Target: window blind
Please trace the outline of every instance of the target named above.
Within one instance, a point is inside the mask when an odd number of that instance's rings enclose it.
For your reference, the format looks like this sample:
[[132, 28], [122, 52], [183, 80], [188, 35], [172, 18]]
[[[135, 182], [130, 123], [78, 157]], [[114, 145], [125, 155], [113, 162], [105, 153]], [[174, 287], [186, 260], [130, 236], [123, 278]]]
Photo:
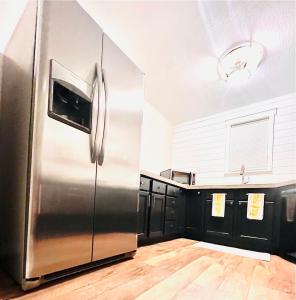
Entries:
[[244, 123], [234, 124], [230, 126], [229, 141], [229, 171], [232, 172], [240, 171], [241, 165], [245, 165], [246, 171], [259, 171], [268, 169], [268, 154], [269, 132], [269, 117], [262, 119], [249, 121]]

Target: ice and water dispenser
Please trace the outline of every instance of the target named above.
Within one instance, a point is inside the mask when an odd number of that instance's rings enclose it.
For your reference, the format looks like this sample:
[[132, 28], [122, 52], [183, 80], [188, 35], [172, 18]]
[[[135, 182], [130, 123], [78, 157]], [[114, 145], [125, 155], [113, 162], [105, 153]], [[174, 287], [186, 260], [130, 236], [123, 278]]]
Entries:
[[49, 106], [49, 116], [55, 119], [82, 131], [89, 133], [91, 132], [91, 118], [92, 104], [90, 98], [87, 94], [90, 94], [89, 89], [90, 88], [85, 82], [78, 78], [68, 70], [64, 68], [55, 61], [51, 61], [51, 86]]

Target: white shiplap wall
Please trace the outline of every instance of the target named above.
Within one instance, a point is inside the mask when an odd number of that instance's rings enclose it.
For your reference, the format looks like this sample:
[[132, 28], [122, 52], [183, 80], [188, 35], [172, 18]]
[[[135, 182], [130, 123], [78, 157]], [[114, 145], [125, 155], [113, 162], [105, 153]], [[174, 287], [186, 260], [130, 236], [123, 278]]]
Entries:
[[256, 183], [275, 182], [296, 179], [296, 94], [291, 94], [276, 98], [269, 100], [227, 111], [204, 118], [179, 124], [174, 129], [172, 163], [174, 170], [195, 171], [197, 174], [197, 182], [203, 184], [213, 184], [240, 183], [241, 179], [239, 176], [224, 176], [226, 155], [225, 153], [226, 133], [226, 126], [225, 121], [230, 119], [244, 116], [276, 108], [277, 112], [275, 117], [274, 130], [273, 161], [273, 169], [271, 174], [253, 175], [250, 176], [250, 183]]

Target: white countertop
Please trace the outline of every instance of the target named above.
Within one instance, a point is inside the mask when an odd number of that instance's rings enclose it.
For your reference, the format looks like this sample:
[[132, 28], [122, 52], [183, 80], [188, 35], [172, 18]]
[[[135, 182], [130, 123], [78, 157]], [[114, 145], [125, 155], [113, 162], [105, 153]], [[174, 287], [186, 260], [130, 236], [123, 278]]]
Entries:
[[142, 175], [167, 183], [186, 189], [190, 190], [207, 189], [232, 189], [253, 188], [278, 188], [284, 186], [292, 185], [296, 185], [296, 180], [292, 180], [274, 183], [270, 183], [250, 184], [229, 184], [205, 185], [201, 185], [197, 184], [192, 186], [185, 184], [181, 184], [175, 181], [150, 172], [149, 171], [141, 170], [141, 175]]

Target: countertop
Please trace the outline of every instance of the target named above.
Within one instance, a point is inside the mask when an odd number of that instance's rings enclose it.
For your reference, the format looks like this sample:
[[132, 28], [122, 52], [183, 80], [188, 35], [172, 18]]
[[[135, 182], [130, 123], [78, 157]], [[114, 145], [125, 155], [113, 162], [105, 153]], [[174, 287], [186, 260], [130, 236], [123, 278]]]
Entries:
[[201, 185], [197, 184], [192, 186], [185, 184], [181, 184], [175, 181], [161, 176], [145, 170], [141, 170], [141, 175], [149, 177], [157, 180], [177, 186], [186, 189], [190, 190], [209, 189], [232, 189], [253, 188], [277, 188], [290, 185], [296, 185], [296, 180], [292, 180], [274, 183], [270, 183], [250, 184], [237, 184], [215, 185]]

